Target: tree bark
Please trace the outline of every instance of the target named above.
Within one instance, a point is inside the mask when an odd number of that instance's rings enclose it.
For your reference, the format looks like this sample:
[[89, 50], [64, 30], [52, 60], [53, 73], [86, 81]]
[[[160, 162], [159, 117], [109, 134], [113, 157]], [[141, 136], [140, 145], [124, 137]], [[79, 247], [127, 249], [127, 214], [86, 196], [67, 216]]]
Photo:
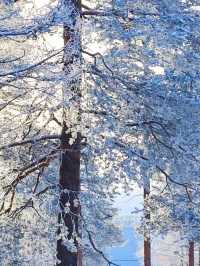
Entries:
[[194, 243], [195, 242], [191, 241], [189, 243], [189, 266], [194, 266]]
[[198, 243], [198, 266], [200, 266], [200, 245]]
[[[144, 266], [151, 266], [151, 242], [150, 233], [148, 229], [146, 229], [144, 236]], [[147, 179], [145, 183], [144, 181], [144, 214], [147, 225], [150, 218], [150, 213], [147, 209], [147, 205], [146, 207], [145, 201], [149, 195], [150, 193], [150, 181], [148, 180]]]
[[151, 266], [151, 241], [150, 236], [148, 239], [147, 237], [144, 241], [144, 266]]
[[[79, 203], [80, 179], [80, 138], [78, 138], [74, 144], [70, 146], [68, 143], [69, 136], [65, 133], [66, 129], [63, 129], [61, 143], [63, 151], [61, 156], [60, 175], [60, 182], [59, 182], [61, 190], [60, 197], [60, 203], [61, 213], [59, 214], [58, 221], [60, 225], [63, 221], [67, 231], [68, 231], [68, 240], [72, 240], [74, 244], [78, 251], [72, 251], [63, 243], [63, 239], [59, 239], [57, 242], [57, 257], [60, 262], [56, 265], [63, 266], [78, 266], [82, 264], [80, 264], [79, 248], [78, 242], [76, 238], [80, 236], [79, 227], [80, 205], [74, 204], [77, 200]], [[68, 203], [69, 211], [67, 212], [65, 211], [65, 207]], [[60, 228], [59, 228], [58, 234], [62, 233]], [[78, 264], [78, 257], [79, 259], [79, 265]]]
[[[77, 27], [80, 16], [81, 0], [65, 0], [64, 4], [66, 8], [72, 7], [71, 17], [72, 23], [64, 23], [64, 30], [63, 35], [65, 48], [64, 53], [64, 69], [67, 81], [67, 88], [63, 88], [63, 98], [65, 94], [65, 90], [69, 91], [74, 95], [72, 98], [71, 103], [75, 105], [78, 111], [78, 119], [69, 125], [65, 116], [67, 108], [63, 107], [63, 127], [61, 137], [61, 156], [59, 185], [60, 189], [60, 212], [58, 218], [58, 222], [59, 226], [58, 230], [57, 251], [57, 266], [82, 266], [82, 255], [78, 240], [81, 236], [80, 229], [80, 204], [79, 200], [80, 186], [80, 157], [81, 155], [80, 150], [81, 136], [80, 132], [77, 132], [77, 136], [73, 143], [69, 143], [72, 136], [72, 129], [80, 123], [80, 111], [81, 91], [80, 87], [81, 81], [81, 74], [77, 74], [75, 78], [71, 78], [70, 74], [78, 67], [81, 71], [81, 40], [80, 35], [81, 29]], [[70, 240], [73, 248], [71, 248], [68, 244]], [[65, 232], [63, 238], [63, 231]]]

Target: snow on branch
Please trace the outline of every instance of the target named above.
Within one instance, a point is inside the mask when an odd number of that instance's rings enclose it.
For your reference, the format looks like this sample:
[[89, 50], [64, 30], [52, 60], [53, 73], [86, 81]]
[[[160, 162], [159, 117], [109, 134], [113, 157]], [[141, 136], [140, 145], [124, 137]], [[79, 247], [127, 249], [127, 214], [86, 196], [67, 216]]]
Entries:
[[55, 139], [60, 139], [60, 135], [56, 135], [56, 134], [54, 135], [50, 135], [42, 136], [38, 138], [25, 140], [11, 143], [0, 147], [0, 150], [4, 150], [5, 149], [14, 147], [19, 146], [25, 145], [28, 144], [36, 144], [38, 142], [46, 140]]

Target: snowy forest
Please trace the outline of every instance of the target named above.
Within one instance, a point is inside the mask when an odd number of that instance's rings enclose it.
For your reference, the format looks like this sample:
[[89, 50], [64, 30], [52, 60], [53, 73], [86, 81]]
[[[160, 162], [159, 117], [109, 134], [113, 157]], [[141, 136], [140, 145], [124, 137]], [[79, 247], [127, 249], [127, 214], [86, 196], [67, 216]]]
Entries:
[[0, 0], [0, 266], [185, 266], [200, 266], [200, 0]]

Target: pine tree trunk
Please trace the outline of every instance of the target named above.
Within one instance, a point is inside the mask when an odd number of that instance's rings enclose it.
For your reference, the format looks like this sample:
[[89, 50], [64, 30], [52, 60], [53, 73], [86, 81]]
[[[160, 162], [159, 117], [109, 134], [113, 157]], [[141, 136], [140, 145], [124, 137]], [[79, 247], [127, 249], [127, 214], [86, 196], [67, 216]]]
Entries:
[[80, 35], [81, 29], [77, 27], [80, 16], [81, 0], [65, 0], [64, 3], [66, 10], [70, 7], [73, 7], [71, 14], [72, 23], [64, 22], [64, 33], [63, 35], [65, 48], [64, 55], [64, 67], [67, 83], [66, 88], [63, 89], [63, 95], [65, 95], [65, 90], [72, 92], [73, 96], [71, 102], [78, 109], [78, 119], [69, 125], [65, 115], [65, 107], [63, 107], [63, 127], [61, 137], [61, 153], [60, 176], [59, 182], [60, 190], [60, 212], [58, 218], [58, 224], [60, 225], [58, 229], [57, 252], [57, 266], [82, 266], [82, 255], [78, 240], [81, 236], [80, 229], [80, 204], [79, 200], [80, 184], [80, 148], [81, 136], [80, 132], [77, 132], [77, 136], [73, 143], [69, 142], [72, 137], [72, 129], [76, 127], [80, 122], [80, 110], [81, 94], [80, 90], [81, 78], [81, 74], [77, 74], [73, 79], [71, 73], [79, 67], [81, 71], [81, 40]]
[[144, 241], [144, 266], [151, 266], [151, 241], [150, 236], [148, 239], [147, 237]]
[[189, 243], [189, 266], [194, 266], [194, 243], [195, 242], [191, 241]]
[[[147, 229], [144, 235], [144, 266], [151, 266], [151, 244], [150, 233], [148, 229]], [[145, 199], [149, 196], [150, 192], [150, 181], [148, 180], [147, 179], [145, 183], [144, 181], [144, 213], [146, 222], [147, 224], [150, 219], [150, 213], [147, 209], [147, 207], [145, 203]]]
[[[72, 251], [63, 243], [63, 239], [59, 239], [57, 242], [57, 257], [60, 262], [56, 265], [63, 266], [80, 266], [79, 246], [76, 238], [80, 236], [79, 229], [79, 225], [80, 205], [74, 204], [75, 202], [79, 201], [80, 181], [80, 144], [80, 138], [77, 138], [76, 142], [71, 146], [68, 144], [68, 140], [69, 136], [65, 133], [65, 129], [63, 129], [61, 143], [63, 151], [61, 160], [60, 173], [60, 181], [59, 183], [61, 188], [60, 201], [60, 207], [62, 211], [59, 215], [59, 222], [61, 224], [63, 220], [66, 227], [64, 230], [68, 230], [68, 240], [72, 240], [73, 244], [78, 250]], [[65, 210], [65, 205], [69, 206], [69, 210], [67, 213]], [[59, 234], [61, 233], [61, 229], [59, 229]], [[77, 264], [79, 260], [79, 265]]]

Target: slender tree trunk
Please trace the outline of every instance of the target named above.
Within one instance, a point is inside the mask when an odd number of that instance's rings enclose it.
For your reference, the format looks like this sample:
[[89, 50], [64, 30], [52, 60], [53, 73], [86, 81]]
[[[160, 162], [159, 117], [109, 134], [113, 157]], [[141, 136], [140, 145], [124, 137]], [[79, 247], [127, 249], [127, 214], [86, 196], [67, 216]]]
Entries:
[[200, 266], [200, 244], [198, 244], [198, 266]]
[[144, 240], [144, 266], [151, 266], [151, 242], [150, 237]]
[[191, 241], [189, 243], [189, 266], [194, 266], [194, 243], [195, 242]]
[[[81, 1], [79, 0], [65, 0], [64, 3], [66, 10], [72, 7], [71, 16], [69, 25], [67, 21], [64, 24], [64, 33], [63, 35], [65, 48], [64, 55], [64, 69], [67, 83], [66, 88], [63, 89], [63, 127], [61, 137], [61, 153], [60, 176], [59, 182], [60, 188], [60, 212], [58, 218], [59, 227], [58, 229], [57, 252], [57, 266], [82, 266], [82, 255], [78, 240], [81, 236], [80, 229], [80, 204], [79, 200], [80, 184], [80, 149], [81, 135], [79, 131], [77, 132], [75, 128], [81, 122], [80, 113], [81, 91], [80, 87], [81, 81], [81, 42], [80, 33], [81, 29], [79, 28]], [[65, 94], [69, 97], [70, 92], [72, 96], [71, 104], [75, 106], [78, 113], [77, 121], [69, 122], [66, 115], [67, 111], [65, 107]], [[74, 130], [78, 134], [73, 141], [73, 143], [71, 142]], [[74, 74], [75, 70], [78, 74], [73, 77], [69, 74]]]
[[[150, 233], [148, 229], [147, 229], [144, 235], [144, 266], [151, 266], [151, 242]], [[144, 213], [146, 222], [147, 224], [150, 219], [150, 213], [147, 209], [147, 207], [145, 201], [148, 196], [149, 196], [150, 192], [150, 181], [148, 178], [144, 183]]]

